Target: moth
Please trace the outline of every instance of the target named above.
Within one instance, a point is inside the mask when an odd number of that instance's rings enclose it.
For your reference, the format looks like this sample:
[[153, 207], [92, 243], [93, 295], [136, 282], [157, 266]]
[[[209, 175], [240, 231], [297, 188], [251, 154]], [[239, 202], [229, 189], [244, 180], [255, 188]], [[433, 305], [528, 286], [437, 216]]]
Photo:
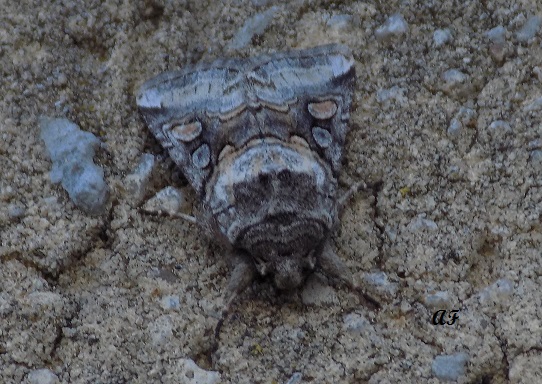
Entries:
[[227, 290], [228, 303], [251, 283], [256, 275], [272, 276], [277, 289], [287, 290], [299, 287], [308, 274], [316, 270], [354, 286], [349, 270], [331, 247], [330, 236], [338, 223], [341, 206], [357, 187], [339, 197], [338, 179], [346, 136], [355, 78], [354, 58], [346, 46], [335, 44], [242, 59], [223, 59], [188, 67], [183, 70], [163, 73], [143, 84], [136, 95], [138, 108], [150, 130], [184, 174], [195, 191], [201, 204], [197, 219], [189, 219], [201, 225], [211, 237], [218, 240], [235, 262]]

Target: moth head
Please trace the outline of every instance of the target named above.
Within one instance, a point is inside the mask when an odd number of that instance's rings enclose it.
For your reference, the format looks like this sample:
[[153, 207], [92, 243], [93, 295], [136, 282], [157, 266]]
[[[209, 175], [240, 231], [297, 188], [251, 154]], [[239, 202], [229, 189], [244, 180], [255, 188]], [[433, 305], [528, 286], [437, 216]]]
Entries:
[[281, 256], [276, 255], [269, 257], [273, 260], [269, 262], [265, 262], [259, 259], [256, 259], [256, 267], [260, 274], [264, 276], [269, 274], [273, 275], [274, 282], [276, 287], [281, 290], [289, 290], [294, 289], [302, 285], [306, 277], [315, 267], [316, 261], [315, 263], [314, 251], [310, 251], [308, 255], [303, 256], [289, 255], [286, 254]]

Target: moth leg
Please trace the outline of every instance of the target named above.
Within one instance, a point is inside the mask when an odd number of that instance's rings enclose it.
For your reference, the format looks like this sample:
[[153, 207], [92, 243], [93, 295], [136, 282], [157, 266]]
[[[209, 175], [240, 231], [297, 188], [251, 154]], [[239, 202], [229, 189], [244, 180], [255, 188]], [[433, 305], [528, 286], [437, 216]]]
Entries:
[[234, 258], [235, 266], [231, 275], [226, 289], [226, 293], [227, 299], [225, 303], [225, 308], [228, 309], [239, 293], [243, 292], [253, 281], [256, 273], [254, 265], [251, 261], [241, 257]]
[[223, 308], [221, 317], [215, 329], [215, 340], [218, 341], [219, 335], [223, 324], [229, 312], [231, 305], [240, 293], [244, 291], [252, 282], [256, 274], [254, 264], [249, 260], [243, 257], [235, 257], [234, 260], [235, 265], [227, 286], [225, 296], [225, 303]]
[[323, 272], [327, 275], [331, 277], [336, 278], [346, 283], [350, 288], [355, 288], [355, 284], [351, 273], [349, 269], [346, 265], [343, 260], [341, 260], [333, 250], [331, 246], [329, 241], [326, 241], [323, 250], [318, 259], [319, 265]]
[[363, 190], [367, 189], [367, 186], [365, 182], [361, 181], [355, 183], [337, 200], [340, 212], [344, 207], [346, 203], [353, 195], [361, 190]]
[[351, 289], [356, 292], [375, 309], [379, 309], [381, 306], [377, 300], [365, 293], [359, 285], [355, 283], [352, 275], [349, 269], [342, 259], [334, 252], [329, 241], [326, 241], [323, 250], [318, 259], [320, 268], [327, 276], [341, 280]]

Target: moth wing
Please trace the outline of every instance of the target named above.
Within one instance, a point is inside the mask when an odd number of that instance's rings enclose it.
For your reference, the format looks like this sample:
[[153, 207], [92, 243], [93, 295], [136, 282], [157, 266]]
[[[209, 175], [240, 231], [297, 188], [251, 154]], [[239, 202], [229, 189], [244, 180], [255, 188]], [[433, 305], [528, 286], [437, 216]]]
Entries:
[[217, 155], [213, 153], [213, 144], [220, 117], [242, 108], [245, 104], [243, 62], [234, 59], [193, 66], [181, 71], [167, 72], [159, 75], [143, 84], [136, 94], [137, 105], [146, 123], [161, 145], [168, 150], [171, 157], [180, 168], [198, 194], [202, 193], [206, 180], [209, 176]]
[[269, 108], [279, 110], [288, 106], [290, 112], [294, 117], [296, 125], [290, 132], [306, 139], [312, 149], [320, 153], [331, 165], [334, 172], [339, 173], [342, 153], [346, 135], [355, 77], [354, 59], [348, 47], [337, 44], [333, 44], [314, 48], [255, 58], [252, 68], [247, 77], [252, 92], [250, 96], [260, 104]]

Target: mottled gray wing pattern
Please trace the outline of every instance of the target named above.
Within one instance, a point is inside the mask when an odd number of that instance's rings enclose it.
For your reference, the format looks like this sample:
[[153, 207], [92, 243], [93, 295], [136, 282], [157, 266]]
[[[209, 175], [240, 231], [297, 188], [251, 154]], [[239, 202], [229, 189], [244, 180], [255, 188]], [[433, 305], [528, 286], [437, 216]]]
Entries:
[[351, 91], [354, 79], [354, 61], [348, 48], [341, 45], [329, 45], [309, 49], [255, 57], [244, 60], [238, 59], [222, 60], [194, 66], [181, 71], [163, 73], [145, 83], [137, 94], [137, 104], [148, 126], [186, 176], [193, 187], [201, 194], [222, 149], [226, 144], [238, 147], [255, 137], [270, 133], [282, 139], [292, 135], [301, 136], [330, 163], [334, 172], [339, 173], [340, 159], [346, 133], [346, 122], [351, 101]]
[[[280, 110], [288, 106], [294, 115], [295, 126], [291, 127], [291, 134], [296, 134], [306, 139], [313, 150], [321, 153], [332, 166], [335, 173], [339, 172], [343, 145], [346, 137], [352, 91], [355, 78], [354, 60], [350, 51], [345, 45], [333, 44], [304, 50], [288, 52], [272, 56], [257, 57], [253, 59], [253, 67], [247, 75], [249, 94], [246, 96], [257, 100], [260, 105], [273, 109]], [[320, 113], [313, 111], [320, 105]]]
[[171, 157], [181, 169], [193, 187], [199, 194], [204, 186], [204, 181], [209, 175], [213, 137], [220, 124], [219, 117], [229, 114], [245, 106], [243, 61], [234, 60], [222, 60], [207, 64], [198, 65], [179, 71], [163, 73], [143, 84], [136, 96], [138, 106], [147, 124], [162, 146], [168, 150]]

